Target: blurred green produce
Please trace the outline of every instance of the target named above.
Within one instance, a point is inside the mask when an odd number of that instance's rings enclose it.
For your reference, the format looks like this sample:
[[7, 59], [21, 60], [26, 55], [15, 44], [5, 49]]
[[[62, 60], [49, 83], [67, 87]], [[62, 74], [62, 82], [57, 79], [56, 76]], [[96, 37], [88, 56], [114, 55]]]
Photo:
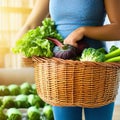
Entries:
[[0, 108], [1, 106], [3, 103], [2, 104], [2, 99], [0, 97]]
[[53, 114], [52, 107], [51, 105], [48, 105], [44, 106], [43, 110], [43, 114], [46, 118], [48, 120], [54, 120]]
[[32, 89], [31, 84], [27, 82], [24, 82], [24, 83], [20, 85], [20, 88], [21, 94], [29, 95], [31, 93]]
[[40, 120], [40, 111], [37, 107], [33, 106], [32, 106], [28, 108], [27, 112], [28, 120]]
[[14, 84], [10, 84], [8, 87], [9, 91], [10, 91], [10, 95], [15, 95], [13, 96], [20, 94], [20, 89], [19, 85]]
[[11, 84], [7, 86], [3, 85], [0, 85], [0, 120], [54, 120], [53, 116], [52, 107], [48, 104], [43, 101], [39, 96], [37, 93], [36, 84], [31, 84], [27, 82], [22, 83], [24, 84], [19, 85], [15, 84]]
[[6, 108], [16, 107], [16, 104], [13, 98], [11, 97], [13, 96], [4, 96], [2, 100], [3, 107]]
[[3, 85], [0, 85], [0, 96], [5, 96], [10, 94], [10, 92], [7, 86]]
[[7, 120], [7, 115], [5, 115], [4, 111], [3, 113], [3, 109], [4, 108], [0, 107], [0, 120]]
[[33, 94], [37, 94], [36, 85], [37, 84], [33, 84], [31, 86], [32, 88], [31, 93]]
[[17, 108], [26, 108], [30, 107], [30, 105], [28, 101], [28, 96], [23, 94], [19, 94], [21, 95], [16, 96], [15, 100]]
[[39, 107], [43, 108], [45, 104], [45, 103], [38, 95], [30, 94], [28, 97], [28, 102], [29, 102], [31, 106], [35, 106], [39, 108]]
[[10, 108], [9, 110], [8, 108], [6, 115], [7, 113], [8, 119], [6, 120], [22, 120], [22, 114], [18, 109], [14, 108]]

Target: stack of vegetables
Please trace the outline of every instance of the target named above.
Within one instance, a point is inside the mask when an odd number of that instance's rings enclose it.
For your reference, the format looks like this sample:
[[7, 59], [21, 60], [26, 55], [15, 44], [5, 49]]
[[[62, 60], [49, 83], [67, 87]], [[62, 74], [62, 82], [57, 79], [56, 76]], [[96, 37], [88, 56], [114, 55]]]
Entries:
[[114, 46], [111, 46], [110, 50], [108, 52], [103, 48], [96, 49], [92, 48], [88, 48], [84, 49], [81, 55], [82, 56], [78, 56], [77, 59], [81, 61], [86, 61], [101, 62], [120, 62], [120, 48], [116, 47], [118, 46], [112, 45]]
[[54, 47], [54, 44], [46, 38], [48, 37], [52, 37], [57, 39], [61, 41], [62, 41], [62, 38], [60, 34], [58, 34], [55, 28], [55, 24], [54, 23], [50, 18], [46, 18], [46, 19], [42, 21], [42, 26], [38, 26], [37, 28], [30, 30], [26, 33], [24, 34], [22, 38], [17, 41], [16, 42], [16, 46], [11, 50], [15, 53], [21, 53], [24, 55], [22, 56], [28, 57], [37, 56], [44, 57], [42, 56], [47, 57], [51, 57], [53, 56], [53, 52], [52, 51]]
[[11, 84], [7, 86], [3, 85], [0, 85], [0, 120], [23, 120], [24, 117], [27, 120], [53, 120], [53, 115], [51, 106], [45, 103], [38, 95], [36, 89], [36, 85], [34, 84], [30, 84], [27, 82], [22, 83], [24, 84], [19, 85], [15, 84]]
[[15, 53], [21, 53], [23, 56], [28, 57], [36, 56], [43, 57], [53, 57], [53, 56], [65, 59], [69, 59], [74, 58], [78, 55], [77, 54], [81, 53], [83, 49], [88, 47], [88, 44], [83, 40], [79, 41], [78, 44], [78, 48], [74, 47], [70, 45], [64, 45], [63, 43], [63, 39], [61, 35], [57, 32], [56, 27], [54, 21], [49, 18], [46, 18], [42, 21], [42, 25], [34, 29], [30, 30], [26, 33], [24, 34], [22, 38], [17, 41], [16, 40], [16, 44], [14, 48], [12, 48], [12, 51]]
[[[28, 31], [22, 38], [17, 41], [16, 42], [16, 46], [11, 50], [15, 53], [21, 53], [23, 56], [28, 57], [36, 56], [43, 57], [55, 57], [65, 59], [69, 59], [83, 61], [102, 62], [120, 62], [120, 48], [119, 48], [115, 46], [111, 46], [110, 50], [108, 52], [103, 48], [99, 48], [97, 49], [89, 47], [89, 46], [84, 40], [84, 38], [78, 42], [78, 47], [74, 47], [70, 45], [66, 44], [63, 44], [63, 40], [62, 36], [58, 33], [55, 27], [55, 23], [49, 18], [47, 18], [43, 20], [42, 25], [34, 29]], [[40, 100], [41, 101], [37, 96], [32, 94], [30, 95], [28, 95], [30, 91], [28, 90], [29, 86], [27, 83], [26, 85], [20, 86], [21, 91], [22, 95], [18, 95], [15, 100], [17, 107], [15, 106], [17, 108], [22, 107], [29, 108], [30, 106], [30, 109], [28, 109], [28, 119], [31, 120], [39, 120], [39, 110], [36, 108], [39, 108], [41, 106], [40, 102], [36, 102]], [[43, 104], [43, 116], [46, 116], [47, 120], [53, 120], [52, 110], [50, 105], [44, 106]], [[5, 88], [4, 94], [7, 95], [9, 94], [9, 90], [8, 90]], [[14, 94], [18, 94], [20, 90], [16, 90], [15, 89]], [[7, 117], [11, 116], [10, 115], [10, 113], [8, 110], [8, 114]], [[14, 105], [14, 103], [10, 103], [12, 104], [13, 107]], [[20, 114], [21, 113], [17, 112], [19, 115], [20, 117]], [[17, 87], [15, 86], [11, 86], [15, 88]], [[2, 96], [3, 94], [4, 93], [0, 93]], [[11, 98], [9, 98], [9, 100], [11, 100]], [[1, 114], [3, 114], [3, 112], [0, 113]], [[27, 90], [26, 87], [24, 86], [27, 86]], [[4, 99], [8, 99], [8, 98], [6, 98]], [[35, 113], [32, 112], [35, 111]], [[5, 103], [4, 106], [5, 108]], [[31, 104], [32, 106], [29, 105]], [[27, 97], [26, 95], [27, 93]], [[35, 119], [34, 117], [35, 115]]]
[[105, 62], [120, 62], [120, 48], [118, 48], [118, 47], [113, 45], [110, 49], [109, 53], [105, 55]]
[[104, 62], [119, 62], [120, 60], [120, 48], [113, 46], [111, 47], [109, 52], [106, 52], [104, 48], [94, 49], [95, 48], [90, 48], [88, 44], [84, 41], [84, 38], [78, 42], [78, 47], [74, 47], [70, 45], [63, 44], [63, 39], [61, 35], [57, 32], [56, 27], [54, 21], [50, 18], [46, 18], [42, 21], [42, 25], [37, 27], [37, 28], [30, 30], [26, 33], [24, 34], [22, 38], [17, 41], [15, 47], [11, 50], [15, 53], [21, 53], [23, 56], [28, 57], [36, 56], [43, 57], [55, 57], [65, 59], [69, 59], [85, 61], [89, 61]]

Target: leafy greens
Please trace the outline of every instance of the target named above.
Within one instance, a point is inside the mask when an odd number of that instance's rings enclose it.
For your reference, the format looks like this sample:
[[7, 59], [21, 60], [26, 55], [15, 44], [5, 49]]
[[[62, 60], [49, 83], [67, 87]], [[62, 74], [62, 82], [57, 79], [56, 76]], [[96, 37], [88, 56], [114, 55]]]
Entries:
[[16, 41], [16, 44], [14, 48], [12, 48], [13, 53], [17, 53], [16, 54], [20, 53], [24, 55], [26, 57], [38, 56], [43, 57], [52, 57], [53, 55], [53, 49], [55, 45], [53, 44], [55, 43], [53, 43], [46, 38], [48, 37], [52, 37], [57, 39], [61, 41], [63, 40], [61, 35], [57, 32], [54, 21], [50, 18], [46, 18], [42, 21], [42, 25], [37, 27], [37, 28], [29, 30], [28, 32], [24, 34], [22, 38]]

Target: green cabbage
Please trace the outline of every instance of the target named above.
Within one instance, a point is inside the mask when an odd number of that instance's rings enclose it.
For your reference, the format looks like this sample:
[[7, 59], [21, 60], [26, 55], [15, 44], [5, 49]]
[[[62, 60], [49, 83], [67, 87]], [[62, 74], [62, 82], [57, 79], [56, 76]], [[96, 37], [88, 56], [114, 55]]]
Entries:
[[20, 94], [20, 89], [19, 85], [13, 84], [12, 84], [8, 86], [9, 92], [10, 90], [10, 95], [15, 95], [13, 96]]
[[3, 85], [0, 85], [0, 96], [3, 96], [10, 95], [10, 92], [7, 86]]
[[40, 120], [40, 110], [34, 106], [32, 106], [28, 108], [27, 112], [28, 120]]
[[26, 82], [22, 83], [20, 86], [20, 90], [21, 94], [23, 94], [27, 95], [31, 93], [32, 88], [30, 83]]
[[43, 114], [46, 118], [48, 120], [54, 120], [53, 114], [52, 107], [51, 105], [46, 105], [43, 109]]
[[9, 110], [8, 108], [6, 115], [7, 113], [8, 119], [6, 120], [22, 120], [22, 114], [18, 109], [14, 108], [10, 108]]
[[4, 108], [7, 108], [16, 107], [16, 104], [13, 98], [11, 97], [13, 96], [4, 96], [2, 100], [2, 101]]
[[32, 89], [31, 94], [37, 94], [36, 84], [33, 84], [31, 85]]
[[40, 106], [41, 108], [44, 107], [45, 103], [38, 95], [30, 94], [28, 97], [28, 102], [29, 102], [31, 106], [35, 106], [39, 108]]
[[7, 120], [7, 116], [4, 112], [2, 107], [0, 107], [0, 120]]
[[30, 105], [28, 101], [28, 96], [23, 94], [19, 94], [21, 95], [16, 96], [15, 100], [17, 108], [28, 108]]

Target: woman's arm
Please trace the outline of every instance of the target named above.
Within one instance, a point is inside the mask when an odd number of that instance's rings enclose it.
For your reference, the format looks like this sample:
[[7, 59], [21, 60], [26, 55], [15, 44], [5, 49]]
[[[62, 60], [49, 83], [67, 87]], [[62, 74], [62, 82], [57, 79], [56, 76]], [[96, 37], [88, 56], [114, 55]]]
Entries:
[[110, 22], [110, 24], [102, 26], [96, 26], [98, 27], [94, 26], [95, 27], [91, 26], [88, 26], [79, 28], [74, 31], [65, 39], [64, 43], [70, 44], [76, 46], [77, 46], [76, 41], [80, 40], [84, 36], [86, 36], [92, 39], [101, 40], [111, 41], [114, 40], [120, 40], [120, 13], [119, 15], [120, 7], [120, 0], [104, 0], [106, 12], [107, 12]]
[[120, 7], [120, 0], [103, 0], [105, 1], [105, 5], [106, 11], [108, 15], [110, 22], [110, 24], [109, 25], [105, 25], [100, 27], [86, 27], [85, 30], [84, 35], [86, 36], [90, 36], [88, 37], [93, 38], [99, 40], [109, 40], [107, 41], [115, 40], [119, 40], [120, 38], [120, 13], [119, 15]]
[[23, 37], [21, 36], [29, 30], [29, 29], [33, 29], [40, 25], [41, 25], [42, 20], [48, 15], [49, 11], [49, 0], [37, 0], [33, 9], [32, 10], [25, 23], [22, 27], [18, 32], [16, 36], [16, 40], [20, 38], [21, 37]]

